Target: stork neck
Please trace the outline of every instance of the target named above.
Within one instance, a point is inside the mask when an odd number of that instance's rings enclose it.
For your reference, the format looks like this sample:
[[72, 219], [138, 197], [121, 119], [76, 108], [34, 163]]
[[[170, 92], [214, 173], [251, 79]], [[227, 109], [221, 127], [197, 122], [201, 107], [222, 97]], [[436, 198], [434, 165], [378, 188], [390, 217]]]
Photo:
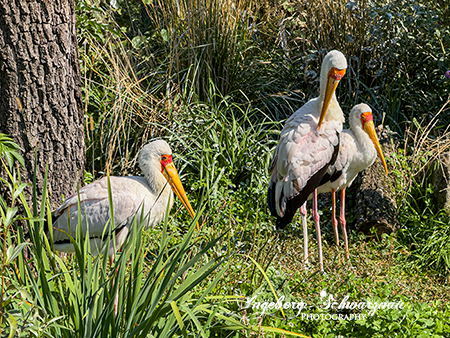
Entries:
[[[327, 78], [325, 77], [324, 79], [320, 81], [320, 92], [319, 97], [321, 101], [322, 103], [323, 101], [325, 96], [325, 92], [326, 88]], [[333, 92], [332, 100], [334, 99], [336, 100], [335, 92], [334, 94]]]
[[163, 194], [164, 196], [170, 192], [170, 187], [166, 179], [160, 171], [161, 163], [157, 162], [149, 168], [141, 168], [147, 181], [151, 191], [157, 197], [161, 192], [166, 185], [166, 189], [164, 189]]
[[[368, 135], [359, 124], [359, 126], [355, 127], [351, 125], [351, 129], [355, 137], [358, 144], [359, 149], [359, 153], [363, 161], [366, 165], [370, 165], [377, 155], [372, 141]], [[358, 120], [355, 124], [359, 123]]]

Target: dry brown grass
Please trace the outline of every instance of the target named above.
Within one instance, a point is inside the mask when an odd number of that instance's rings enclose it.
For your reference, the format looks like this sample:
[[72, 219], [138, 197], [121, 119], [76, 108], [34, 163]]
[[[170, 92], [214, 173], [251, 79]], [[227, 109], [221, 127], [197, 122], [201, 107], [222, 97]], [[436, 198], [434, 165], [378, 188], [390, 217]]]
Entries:
[[168, 47], [167, 60], [168, 77], [184, 87], [184, 91], [195, 92], [204, 100], [210, 92], [210, 80], [221, 93], [226, 96], [234, 88], [232, 87], [240, 70], [239, 64], [243, 61], [246, 48], [246, 42], [249, 37], [249, 33], [247, 29], [249, 9], [246, 1], [232, 0], [201, 0], [197, 1], [155, 0], [145, 7], [146, 11], [157, 31], [161, 33]]
[[[446, 103], [436, 112], [432, 112], [420, 122], [415, 119], [405, 133], [405, 141], [401, 150], [402, 157], [393, 157], [394, 160], [390, 165], [392, 169], [398, 172], [400, 181], [398, 193], [400, 198], [406, 198], [411, 189], [414, 184], [419, 184], [424, 185], [431, 171], [435, 171], [434, 165], [438, 165], [442, 166], [443, 160], [443, 155], [450, 151], [450, 125], [443, 128], [436, 128], [440, 122], [440, 118], [444, 113], [450, 109], [450, 96]], [[450, 178], [446, 178], [448, 182]]]
[[324, 50], [337, 49], [349, 56], [361, 56], [363, 48], [372, 44], [369, 40], [370, 35], [368, 31], [370, 22], [367, 16], [367, 6], [365, 1], [352, 4], [344, 0], [304, 1], [284, 1], [281, 7], [269, 0], [258, 2], [258, 7], [254, 8], [254, 13], [259, 13], [262, 22], [260, 28], [263, 33], [275, 39], [282, 44], [288, 54], [290, 50], [300, 50], [308, 55], [312, 50], [320, 51]]
[[[130, 41], [124, 41], [111, 35], [105, 45], [91, 37], [85, 45], [86, 49], [82, 59], [82, 66], [86, 69], [83, 73], [85, 105], [85, 114], [90, 117], [86, 120], [87, 139], [90, 144], [89, 153], [97, 157], [92, 159], [92, 172], [94, 172], [94, 161], [96, 168], [109, 168], [112, 172], [129, 173], [135, 166], [135, 157], [141, 146], [150, 139], [161, 135], [165, 132], [158, 126], [167, 124], [169, 115], [173, 112], [174, 108], [171, 97], [156, 97], [154, 93], [146, 88], [148, 77], [141, 77], [138, 73], [139, 65], [127, 46], [131, 45]], [[95, 100], [96, 111], [87, 111], [91, 100]]]

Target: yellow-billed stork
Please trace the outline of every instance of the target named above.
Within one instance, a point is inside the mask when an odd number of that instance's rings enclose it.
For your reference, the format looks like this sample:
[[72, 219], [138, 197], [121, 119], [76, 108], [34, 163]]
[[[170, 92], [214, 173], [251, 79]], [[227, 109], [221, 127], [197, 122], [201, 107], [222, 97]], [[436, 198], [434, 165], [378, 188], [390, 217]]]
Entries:
[[[319, 97], [312, 99], [294, 113], [287, 121], [281, 133], [279, 142], [275, 150], [271, 167], [271, 177], [268, 190], [268, 203], [271, 214], [277, 218], [276, 226], [281, 229], [291, 222], [295, 213], [299, 207], [303, 219], [306, 220], [306, 201], [309, 195], [314, 191], [313, 208], [313, 217], [315, 222], [318, 242], [320, 267], [323, 271], [323, 264], [319, 218], [317, 210], [317, 194], [315, 190], [329, 166], [335, 162], [339, 149], [339, 135], [342, 131], [344, 119], [343, 113], [336, 98], [335, 91], [340, 80], [345, 74], [347, 66], [347, 60], [341, 52], [335, 50], [328, 53], [323, 60], [320, 79], [320, 93]], [[307, 236], [304, 236], [305, 253], [307, 254]], [[308, 233], [305, 227], [304, 234]]]
[[350, 129], [343, 130], [340, 137], [340, 149], [336, 160], [334, 164], [329, 166], [317, 189], [317, 193], [332, 192], [332, 222], [337, 246], [339, 239], [337, 224], [335, 202], [335, 192], [341, 190], [340, 211], [340, 222], [344, 239], [346, 255], [349, 258], [345, 214], [345, 189], [352, 184], [358, 173], [366, 169], [372, 165], [378, 155], [387, 174], [388, 172], [387, 165], [383, 155], [375, 129], [372, 112], [371, 108], [366, 104], [358, 104], [352, 108], [349, 117]]
[[[124, 177], [110, 176], [110, 183], [114, 210], [115, 234], [115, 243], [111, 240], [109, 250], [111, 261], [114, 256], [114, 248], [119, 249], [125, 241], [132, 228], [135, 216], [139, 220], [142, 214], [146, 227], [154, 226], [164, 220], [166, 211], [171, 209], [173, 202], [173, 191], [178, 196], [190, 214], [193, 219], [195, 214], [185, 192], [176, 169], [172, 161], [172, 152], [166, 141], [156, 140], [143, 147], [139, 154], [139, 165], [145, 177], [131, 176]], [[88, 228], [91, 251], [94, 255], [102, 248], [104, 241], [108, 234], [111, 222], [110, 215], [107, 178], [105, 177], [79, 189], [79, 194], [81, 218], [83, 229], [83, 235], [86, 236]], [[68, 236], [76, 237], [78, 222], [78, 195], [74, 194], [52, 213], [54, 247], [57, 251], [68, 252], [73, 252], [74, 248]], [[69, 214], [70, 216], [70, 234], [69, 231]]]

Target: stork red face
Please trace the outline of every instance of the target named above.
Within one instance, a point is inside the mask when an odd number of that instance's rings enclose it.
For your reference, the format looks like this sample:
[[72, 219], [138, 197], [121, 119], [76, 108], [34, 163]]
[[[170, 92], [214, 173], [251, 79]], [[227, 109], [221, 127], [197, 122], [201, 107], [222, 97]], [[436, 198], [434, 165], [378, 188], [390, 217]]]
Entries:
[[373, 120], [373, 116], [371, 112], [363, 112], [360, 116], [362, 127], [363, 129], [368, 135], [372, 141], [374, 145], [380, 159], [386, 172], [387, 175], [388, 172], [387, 165], [379, 143], [379, 141], [376, 133], [374, 124]]
[[[161, 155], [161, 171], [176, 195], [181, 201], [185, 207], [188, 211], [192, 218], [195, 218], [195, 213], [186, 195], [185, 191], [183, 187], [177, 171], [173, 163], [171, 155]], [[197, 224], [197, 230], [199, 227], [198, 222]]]
[[321, 113], [318, 124], [319, 130], [324, 119], [332, 97], [340, 81], [346, 73], [346, 69], [339, 69], [332, 67], [328, 73], [327, 77], [327, 81], [324, 100], [322, 107]]

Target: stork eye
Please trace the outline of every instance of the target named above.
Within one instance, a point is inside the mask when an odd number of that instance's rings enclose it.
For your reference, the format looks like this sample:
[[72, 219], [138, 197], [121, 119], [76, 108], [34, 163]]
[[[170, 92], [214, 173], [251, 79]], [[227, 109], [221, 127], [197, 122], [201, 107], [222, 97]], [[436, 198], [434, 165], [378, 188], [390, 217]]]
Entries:
[[366, 120], [366, 115], [365, 114], [361, 114], [361, 119]]
[[163, 161], [167, 161], [167, 156], [165, 155], [163, 155], [162, 158]]

